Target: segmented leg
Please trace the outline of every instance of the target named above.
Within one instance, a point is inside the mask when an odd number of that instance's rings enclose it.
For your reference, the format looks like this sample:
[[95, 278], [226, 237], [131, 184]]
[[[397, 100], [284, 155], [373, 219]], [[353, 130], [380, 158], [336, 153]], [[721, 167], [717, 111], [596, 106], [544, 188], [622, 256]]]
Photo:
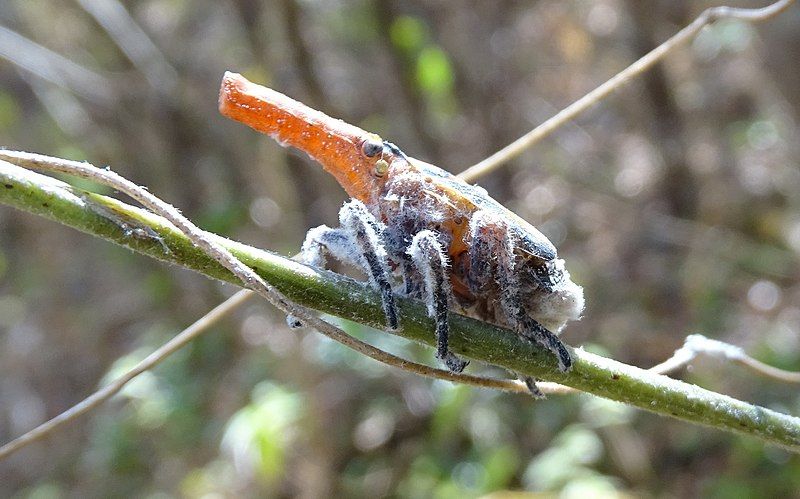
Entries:
[[[480, 285], [486, 274], [493, 273], [500, 291], [500, 305], [509, 324], [521, 337], [545, 347], [557, 357], [560, 371], [567, 371], [572, 365], [571, 357], [558, 337], [527, 314], [521, 291], [517, 266], [517, 258], [514, 252], [515, 246], [514, 236], [502, 219], [483, 213], [476, 213], [472, 220], [470, 228], [473, 243], [470, 248], [471, 274], [477, 274], [471, 280]], [[534, 397], [543, 396], [532, 377], [522, 377]]]
[[563, 343], [557, 336], [534, 319], [533, 319], [524, 312], [517, 318], [520, 326], [518, 330], [522, 336], [543, 346], [555, 354], [558, 360], [559, 368], [562, 372], [568, 371], [572, 365], [572, 360], [570, 355]]
[[429, 230], [423, 230], [414, 236], [408, 251], [414, 265], [423, 276], [424, 284], [424, 295], [428, 313], [436, 322], [437, 358], [445, 362], [449, 369], [455, 372], [461, 372], [469, 363], [460, 359], [449, 350], [448, 342], [449, 338], [448, 305], [452, 294], [447, 273], [447, 256], [435, 233]]
[[[365, 270], [372, 284], [378, 288], [381, 294], [382, 305], [389, 329], [398, 329], [398, 315], [390, 281], [391, 275], [388, 263], [388, 256], [381, 242], [382, 226], [360, 201], [352, 200], [344, 205], [339, 213], [341, 228], [333, 229], [323, 225], [309, 231], [301, 249], [299, 260], [304, 263], [324, 268], [326, 263], [326, 254], [330, 254], [343, 263], [359, 267]], [[295, 321], [288, 324], [297, 327]]]

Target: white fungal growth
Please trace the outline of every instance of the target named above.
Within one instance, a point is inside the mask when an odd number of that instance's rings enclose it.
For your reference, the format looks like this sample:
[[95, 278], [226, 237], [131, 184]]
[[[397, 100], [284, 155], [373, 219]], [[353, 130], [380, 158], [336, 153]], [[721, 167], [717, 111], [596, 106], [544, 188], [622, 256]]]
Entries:
[[340, 261], [357, 262], [370, 278], [371, 284], [377, 284], [370, 269], [368, 258], [374, 257], [375, 261], [381, 268], [384, 275], [389, 275], [388, 256], [380, 235], [385, 230], [385, 226], [372, 215], [361, 201], [353, 200], [343, 205], [339, 215], [341, 227], [348, 232], [348, 242], [342, 250], [346, 250], [346, 255], [341, 255]]
[[388, 256], [378, 233], [384, 231], [384, 226], [371, 215], [360, 201], [354, 200], [345, 204], [340, 211], [340, 220], [341, 228], [334, 229], [324, 225], [309, 230], [301, 249], [300, 256], [300, 262], [323, 268], [327, 265], [326, 253], [344, 264], [362, 269], [369, 277], [371, 282], [375, 284], [368, 260], [368, 254], [373, 253], [377, 263], [383, 267], [383, 271], [388, 275], [390, 272], [387, 264]]
[[584, 297], [583, 288], [572, 281], [569, 273], [564, 266], [564, 259], [559, 259], [554, 262], [556, 270], [562, 272], [562, 280], [553, 286], [551, 293], [532, 293], [533, 298], [530, 310], [535, 311], [533, 317], [546, 327], [558, 335], [568, 321], [579, 319], [584, 309]]
[[551, 331], [557, 334], [562, 330], [568, 321], [579, 319], [584, 308], [583, 289], [572, 281], [562, 259], [555, 259], [547, 266], [549, 277], [553, 280], [550, 289], [544, 289], [536, 283], [521, 282], [522, 275], [521, 268], [526, 262], [517, 254], [518, 247], [523, 241], [515, 236], [508, 226], [508, 222], [500, 215], [485, 211], [477, 211], [470, 221], [470, 235], [473, 247], [480, 258], [492, 262], [496, 282], [501, 289], [501, 306], [506, 316], [504, 322], [514, 325], [516, 315], [522, 308], [531, 317]]
[[[574, 283], [552, 244], [541, 232], [495, 202], [481, 189], [452, 182], [444, 172], [396, 171], [393, 164], [387, 172], [386, 188], [367, 205], [356, 199], [344, 204], [339, 215], [340, 227], [335, 229], [325, 226], [310, 230], [301, 250], [303, 262], [325, 267], [327, 254], [346, 264], [363, 269], [372, 285], [379, 289], [389, 328], [397, 327], [398, 321], [393, 292], [399, 277], [403, 281], [402, 292], [413, 298], [421, 298], [436, 324], [437, 357], [453, 370], [459, 373], [467, 364], [448, 350], [448, 307], [455, 305], [477, 317], [515, 330], [519, 335], [548, 349], [557, 357], [560, 370], [567, 371], [572, 364], [569, 352], [556, 336], [568, 321], [580, 318], [584, 305], [583, 289]], [[533, 393], [537, 394], [533, 380], [525, 379]], [[467, 230], [456, 228], [467, 222]], [[459, 291], [454, 295], [453, 282]], [[457, 237], [464, 237], [463, 241], [453, 241]]]
[[[436, 313], [434, 296], [437, 289], [443, 291], [447, 297], [451, 296], [449, 281], [441, 276], [446, 275], [447, 257], [435, 233], [429, 230], [423, 230], [414, 236], [411, 244], [408, 248], [407, 253], [411, 258], [416, 268], [421, 272], [425, 289], [425, 299], [428, 315], [434, 318]], [[435, 269], [435, 265], [439, 265], [439, 273]]]
[[[310, 229], [307, 233], [305, 239], [301, 247], [299, 259], [301, 262], [315, 267], [325, 268], [327, 263], [324, 247], [322, 241], [326, 239], [326, 235], [336, 230], [324, 225]], [[330, 252], [330, 247], [327, 251]]]

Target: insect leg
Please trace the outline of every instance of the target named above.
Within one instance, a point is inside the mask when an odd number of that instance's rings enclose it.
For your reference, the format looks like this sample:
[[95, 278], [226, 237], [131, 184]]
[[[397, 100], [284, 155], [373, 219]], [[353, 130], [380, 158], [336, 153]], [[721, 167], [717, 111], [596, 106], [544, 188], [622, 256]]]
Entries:
[[[500, 305], [507, 321], [519, 335], [548, 349], [557, 357], [560, 371], [567, 371], [572, 365], [572, 359], [563, 344], [557, 336], [527, 314], [521, 290], [520, 278], [515, 251], [515, 240], [514, 235], [502, 219], [486, 213], [479, 212], [473, 216], [470, 227], [472, 243], [470, 250], [471, 265], [475, 265], [478, 272], [485, 270], [480, 262], [493, 261], [495, 279], [500, 290]], [[534, 397], [541, 397], [542, 393], [535, 384], [535, 379], [528, 377], [522, 377]]]
[[528, 376], [523, 376], [519, 378], [526, 384], [526, 386], [530, 393], [534, 398], [541, 399], [545, 398], [544, 394], [539, 388], [536, 384], [536, 379], [532, 377]]
[[382, 241], [383, 225], [369, 212], [364, 204], [357, 200], [353, 200], [343, 205], [339, 215], [342, 228], [348, 231], [351, 239], [356, 245], [358, 256], [354, 255], [368, 274], [371, 282], [380, 290], [383, 309], [390, 329], [398, 329], [398, 315], [391, 284], [391, 274], [388, 255]]
[[[381, 242], [382, 225], [369, 213], [363, 203], [354, 200], [345, 204], [340, 211], [340, 222], [343, 227], [334, 229], [323, 225], [309, 230], [297, 260], [310, 265], [324, 268], [326, 264], [326, 256], [330, 254], [343, 263], [362, 268], [368, 275], [371, 283], [380, 290], [383, 309], [390, 329], [398, 329], [398, 315], [390, 280], [391, 275], [388, 263], [388, 256]], [[292, 327], [297, 327], [301, 324], [290, 316], [286, 321]]]
[[427, 230], [423, 230], [415, 235], [408, 249], [408, 253], [411, 257], [415, 267], [423, 275], [424, 283], [424, 294], [428, 315], [436, 321], [437, 358], [445, 362], [448, 368], [455, 372], [462, 372], [468, 363], [460, 359], [449, 350], [448, 343], [449, 337], [448, 308], [448, 301], [452, 294], [447, 273], [447, 257], [434, 232]]
[[551, 351], [557, 357], [560, 371], [565, 372], [572, 366], [572, 360], [564, 345], [557, 336], [529, 315], [525, 309], [520, 292], [520, 287], [514, 267], [513, 254], [506, 256], [509, 258], [507, 266], [500, 265], [498, 280], [503, 290], [502, 296], [503, 304], [517, 331], [522, 337], [538, 344]]
[[553, 333], [527, 314], [523, 312], [519, 319], [520, 324], [519, 331], [522, 336], [543, 346], [555, 354], [558, 360], [560, 371], [565, 372], [569, 370], [572, 366], [572, 358], [561, 340]]
[[[302, 263], [319, 268], [327, 268], [327, 255], [333, 255], [337, 260], [350, 265], [356, 265], [360, 263], [352, 260], [352, 244], [346, 232], [341, 229], [334, 229], [322, 224], [308, 231], [296, 260]], [[302, 322], [292, 315], [287, 315], [286, 324], [291, 328], [298, 328], [303, 326]]]
[[327, 267], [327, 255], [331, 254], [338, 260], [351, 265], [358, 265], [358, 261], [353, 261], [350, 257], [352, 244], [349, 240], [348, 235], [341, 229], [334, 229], [325, 225], [321, 225], [308, 231], [297, 258], [297, 260], [308, 265], [323, 268]]
[[572, 359], [560, 339], [553, 333], [538, 322], [527, 313], [520, 291], [519, 274], [515, 271], [516, 259], [513, 250], [513, 237], [510, 233], [506, 236], [505, 253], [501, 258], [502, 263], [498, 266], [498, 281], [502, 290], [501, 298], [502, 304], [520, 336], [544, 347], [551, 351], [556, 357], [561, 371], [566, 372], [572, 366]]

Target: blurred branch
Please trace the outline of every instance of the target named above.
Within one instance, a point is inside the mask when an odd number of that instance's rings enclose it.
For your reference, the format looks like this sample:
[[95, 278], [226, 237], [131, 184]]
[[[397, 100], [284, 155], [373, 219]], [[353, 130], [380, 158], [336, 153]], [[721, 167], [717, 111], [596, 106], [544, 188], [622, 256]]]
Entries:
[[0, 461], [20, 449], [46, 436], [65, 424], [76, 419], [102, 404], [116, 394], [128, 383], [140, 374], [153, 368], [168, 356], [181, 348], [189, 342], [195, 339], [213, 325], [246, 301], [253, 294], [245, 290], [241, 290], [230, 298], [217, 306], [198, 320], [148, 356], [131, 369], [74, 406], [23, 435], [0, 447]]
[[398, 17], [394, 2], [390, 1], [374, 3], [375, 20], [378, 26], [378, 31], [379, 42], [388, 55], [392, 70], [394, 74], [393, 78], [404, 102], [403, 106], [411, 122], [411, 128], [415, 134], [415, 142], [418, 146], [417, 152], [423, 152], [429, 156], [438, 157], [438, 145], [427, 131], [429, 127], [429, 121], [426, 116], [426, 106], [416, 80], [415, 73], [415, 60], [407, 53], [399, 48], [391, 39], [392, 25]]
[[176, 70], [172, 67], [163, 54], [118, 0], [77, 0], [81, 7], [98, 22], [130, 60], [146, 77], [152, 88], [168, 94], [177, 87], [178, 80]]
[[[457, 353], [526, 375], [547, 379], [593, 394], [632, 405], [651, 412], [738, 433], [749, 434], [800, 453], [800, 419], [748, 403], [586, 352], [581, 349], [570, 349], [575, 364], [569, 373], [560, 372], [552, 355], [503, 328], [451, 313], [451, 347]], [[0, 161], [0, 201], [28, 212], [38, 214], [159, 259], [180, 265], [210, 277], [238, 284], [240, 280], [163, 218], [106, 197], [79, 191], [63, 183]], [[304, 306], [378, 328], [385, 326], [380, 297], [368, 286], [336, 274], [307, 267], [285, 258], [207, 233], [208, 238], [262, 276], [277, 293], [296, 305], [291, 312], [307, 324], [325, 328], [313, 320], [329, 325], [304, 312]], [[398, 333], [402, 337], [434, 345], [433, 326], [421, 302], [398, 297], [402, 328]], [[2, 151], [0, 158], [30, 166], [21, 153]], [[279, 308], [287, 310], [281, 301]]]
[[106, 106], [113, 106], [115, 97], [111, 91], [112, 86], [107, 78], [76, 63], [60, 55], [5, 27], [0, 26], [0, 58], [4, 58], [17, 66], [26, 70], [50, 82], [66, 88], [88, 100]]
[[90, 134], [96, 133], [97, 125], [93, 120], [84, 103], [70, 90], [42, 79], [26, 71], [18, 70], [21, 79], [27, 82], [34, 94], [40, 102], [42, 107], [63, 132], [77, 141]]
[[[760, 276], [766, 275], [779, 278], [784, 278], [797, 272], [798, 262], [794, 253], [788, 249], [754, 239], [742, 233], [727, 227], [712, 225], [663, 213], [648, 206], [643, 208], [600, 190], [596, 185], [591, 185], [585, 178], [573, 177], [569, 179], [573, 190], [581, 199], [597, 203], [610, 208], [614, 213], [628, 216], [634, 213], [641, 217], [639, 226], [643, 228], [646, 237], [663, 244], [679, 246], [707, 253], [710, 258], [729, 260], [742, 270]], [[760, 255], [758, 259], [745, 259], [746, 254]]]
[[700, 354], [736, 363], [756, 373], [785, 383], [800, 383], [800, 372], [787, 371], [763, 363], [751, 357], [740, 347], [717, 340], [707, 338], [699, 334], [694, 334], [687, 337], [682, 348], [675, 352], [671, 359], [659, 365], [665, 367], [672, 362], [678, 363], [682, 358], [688, 358], [688, 362]]
[[733, 8], [724, 6], [707, 9], [690, 24], [654, 49], [601, 85], [515, 141], [459, 174], [465, 180], [469, 182], [496, 169], [501, 165], [515, 158], [547, 136], [566, 122], [571, 120], [587, 109], [601, 100], [633, 78], [648, 70], [674, 49], [695, 37], [702, 28], [722, 19], [736, 19], [748, 22], [758, 22], [767, 20], [779, 14], [792, 4], [795, 0], [780, 0], [766, 7], [753, 9]]
[[335, 109], [326, 98], [323, 90], [323, 86], [313, 67], [314, 53], [307, 43], [302, 29], [309, 27], [303, 23], [301, 7], [296, 0], [283, 0], [284, 21], [289, 45], [294, 56], [292, 61], [297, 69], [304, 88], [308, 94], [309, 100], [308, 104], [317, 109], [322, 110], [331, 115], [341, 115], [342, 113]]

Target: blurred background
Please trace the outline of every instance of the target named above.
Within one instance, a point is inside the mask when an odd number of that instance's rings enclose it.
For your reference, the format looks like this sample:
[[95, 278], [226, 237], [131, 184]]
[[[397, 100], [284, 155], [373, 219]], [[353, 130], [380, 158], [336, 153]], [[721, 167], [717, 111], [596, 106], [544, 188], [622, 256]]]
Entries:
[[[511, 2], [248, 0], [6, 0], [0, 3], [0, 146], [104, 164], [152, 190], [206, 229], [286, 255], [296, 252], [308, 227], [334, 223], [345, 195], [335, 182], [306, 158], [218, 115], [216, 101], [220, 76], [229, 69], [394, 141], [410, 155], [457, 172], [486, 157], [601, 83], [683, 27], [713, 1], [623, 0]], [[800, 497], [800, 459], [758, 441], [667, 419], [586, 395], [554, 396], [545, 401], [434, 382], [384, 367], [310, 331], [288, 331], [281, 315], [267, 305], [252, 302], [99, 409], [0, 464], [0, 497], [323, 497], [328, 496], [473, 497], [506, 490], [611, 496]], [[584, 319], [567, 327], [564, 340], [644, 368], [666, 359], [691, 332], [734, 343], [769, 364], [800, 371], [800, 68], [800, 8], [795, 7], [762, 26], [723, 21], [518, 159], [478, 181], [496, 198], [541, 229], [559, 248], [575, 281], [585, 286], [588, 303]], [[29, 214], [0, 207], [0, 440], [5, 442], [66, 409], [127, 368], [234, 292], [235, 288], [165, 265]], [[799, 390], [705, 357], [679, 376], [701, 386], [789, 413], [800, 413]], [[434, 363], [431, 349], [351, 326], [353, 333], [406, 357]], [[738, 6], [761, 6], [766, 2], [731, 2]]]

